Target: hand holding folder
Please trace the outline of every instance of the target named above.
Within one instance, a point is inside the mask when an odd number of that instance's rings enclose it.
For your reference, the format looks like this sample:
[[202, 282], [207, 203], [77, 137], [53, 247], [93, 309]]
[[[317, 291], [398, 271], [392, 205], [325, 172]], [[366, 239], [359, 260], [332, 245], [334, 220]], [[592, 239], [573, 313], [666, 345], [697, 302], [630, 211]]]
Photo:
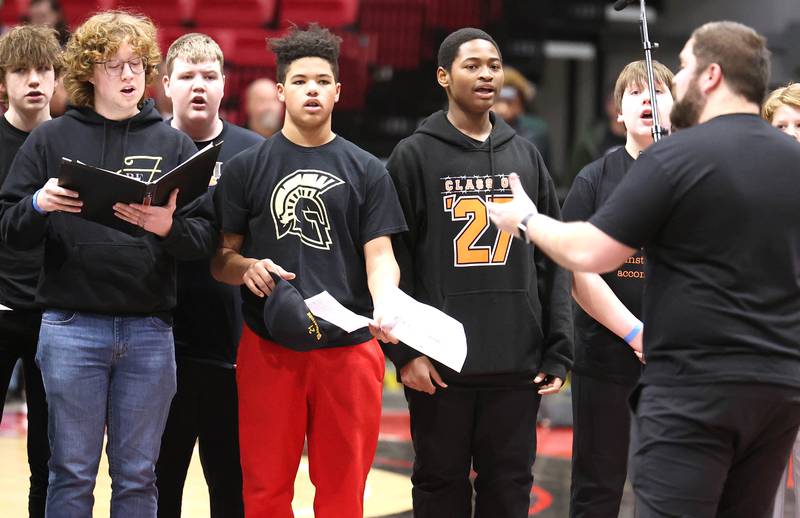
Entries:
[[206, 147], [155, 181], [147, 182], [118, 173], [87, 165], [64, 158], [60, 166], [58, 184], [59, 186], [79, 193], [82, 206], [78, 216], [133, 235], [143, 234], [144, 230], [139, 226], [119, 218], [115, 214], [114, 206], [118, 204], [128, 204], [149, 205], [161, 207], [168, 203], [174, 190], [179, 190], [174, 204], [178, 210], [206, 192], [218, 157], [222, 142]]
[[151, 206], [152, 201], [150, 195], [145, 199], [143, 204], [136, 203], [132, 204], [116, 203], [113, 207], [115, 214], [118, 218], [144, 230], [155, 234], [163, 238], [167, 236], [171, 229], [173, 221], [173, 215], [176, 209], [176, 201], [179, 193], [179, 189], [174, 189], [170, 195], [168, 202], [163, 206]]

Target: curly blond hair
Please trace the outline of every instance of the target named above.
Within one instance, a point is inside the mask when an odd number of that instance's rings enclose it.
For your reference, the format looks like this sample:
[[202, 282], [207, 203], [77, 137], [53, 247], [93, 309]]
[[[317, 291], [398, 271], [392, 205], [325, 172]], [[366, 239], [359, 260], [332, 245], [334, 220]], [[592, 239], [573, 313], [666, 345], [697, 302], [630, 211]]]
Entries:
[[[127, 11], [106, 11], [91, 16], [71, 36], [64, 53], [65, 72], [64, 85], [73, 105], [81, 107], [94, 107], [94, 87], [90, 80], [94, 76], [95, 63], [109, 59], [116, 53], [123, 42], [127, 42], [134, 52], [138, 53], [146, 62], [145, 81], [148, 86], [158, 76], [158, 66], [161, 61], [161, 55], [157, 40], [156, 27], [148, 17]], [[139, 101], [140, 106], [144, 99], [144, 94]]]
[[779, 88], [770, 93], [762, 108], [762, 117], [771, 123], [776, 111], [782, 106], [786, 105], [800, 110], [800, 83], [789, 83], [787, 86]]

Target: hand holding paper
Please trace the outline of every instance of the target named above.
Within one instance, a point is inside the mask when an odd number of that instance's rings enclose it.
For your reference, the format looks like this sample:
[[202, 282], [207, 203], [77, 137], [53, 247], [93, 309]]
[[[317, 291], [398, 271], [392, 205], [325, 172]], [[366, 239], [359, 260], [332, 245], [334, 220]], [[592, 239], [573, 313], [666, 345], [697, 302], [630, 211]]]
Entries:
[[399, 318], [392, 332], [402, 342], [460, 373], [466, 358], [467, 350], [465, 332], [462, 324], [448, 315], [433, 307], [418, 302], [397, 288], [391, 295]]
[[383, 342], [395, 344], [399, 343], [399, 339], [393, 335], [393, 330], [399, 320], [390, 304], [383, 304], [380, 306], [376, 306], [373, 315], [373, 321], [369, 324], [370, 331], [374, 337]]
[[[392, 335], [407, 345], [453, 369], [460, 372], [466, 358], [466, 338], [462, 324], [439, 310], [418, 302], [400, 290], [396, 289], [385, 298], [385, 303], [391, 306], [397, 318], [395, 325], [391, 330]], [[344, 307], [327, 292], [323, 292], [306, 300], [306, 304], [315, 316], [322, 318], [346, 331], [351, 332], [376, 323], [367, 318], [356, 314]]]

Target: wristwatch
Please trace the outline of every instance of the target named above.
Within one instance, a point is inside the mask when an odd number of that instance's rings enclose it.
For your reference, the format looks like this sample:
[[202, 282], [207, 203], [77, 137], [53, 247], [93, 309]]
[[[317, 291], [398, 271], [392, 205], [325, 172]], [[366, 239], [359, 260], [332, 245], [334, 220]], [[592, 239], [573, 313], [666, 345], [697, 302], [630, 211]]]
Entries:
[[519, 233], [518, 238], [523, 239], [527, 243], [531, 243], [527, 233], [527, 225], [529, 221], [534, 215], [535, 213], [531, 212], [524, 216], [517, 226]]

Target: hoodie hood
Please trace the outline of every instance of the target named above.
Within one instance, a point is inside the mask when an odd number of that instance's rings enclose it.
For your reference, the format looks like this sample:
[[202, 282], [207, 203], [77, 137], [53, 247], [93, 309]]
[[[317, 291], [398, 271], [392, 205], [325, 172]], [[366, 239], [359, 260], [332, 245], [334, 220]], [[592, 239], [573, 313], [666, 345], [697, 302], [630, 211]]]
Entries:
[[99, 144], [97, 161], [95, 165], [102, 167], [106, 164], [107, 156], [111, 152], [108, 150], [109, 132], [118, 132], [120, 127], [124, 128], [119, 151], [119, 157], [127, 157], [127, 147], [129, 133], [150, 125], [163, 122], [161, 115], [155, 108], [154, 99], [146, 99], [139, 112], [130, 118], [119, 120], [108, 119], [99, 114], [91, 107], [82, 107], [70, 106], [64, 116], [88, 125], [97, 127], [102, 133], [102, 137], [96, 140]]
[[447, 119], [446, 112], [442, 110], [431, 115], [422, 122], [415, 132], [433, 137], [445, 143], [456, 147], [465, 152], [489, 152], [489, 171], [493, 176], [496, 172], [494, 154], [496, 149], [500, 149], [515, 136], [514, 130], [493, 112], [489, 112], [492, 129], [487, 140], [482, 143], [478, 144], [460, 131]]
[[422, 122], [415, 132], [432, 136], [442, 141], [467, 151], [487, 151], [491, 148], [499, 149], [513, 138], [515, 134], [513, 129], [493, 112], [489, 113], [492, 129], [488, 139], [481, 145], [477, 145], [468, 137], [461, 132], [447, 119], [446, 112], [442, 110], [431, 115]]
[[146, 99], [138, 113], [132, 117], [117, 121], [108, 119], [99, 114], [91, 107], [83, 107], [69, 106], [65, 116], [73, 118], [84, 123], [102, 125], [106, 124], [111, 125], [125, 125], [129, 124], [134, 126], [139, 124], [157, 122], [162, 122], [163, 119], [155, 107], [153, 99]]

